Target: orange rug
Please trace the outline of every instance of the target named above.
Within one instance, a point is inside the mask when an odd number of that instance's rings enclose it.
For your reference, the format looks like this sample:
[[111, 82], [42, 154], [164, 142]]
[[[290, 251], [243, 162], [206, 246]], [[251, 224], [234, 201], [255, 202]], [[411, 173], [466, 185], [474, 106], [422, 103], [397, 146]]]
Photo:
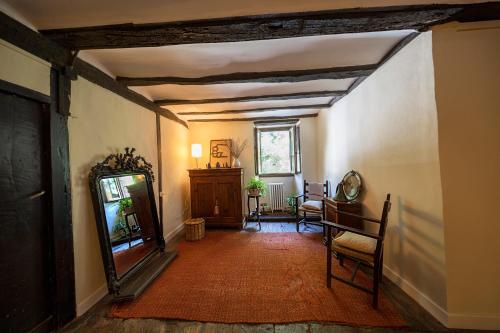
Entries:
[[[358, 326], [402, 327], [407, 325], [383, 293], [379, 300], [379, 310], [371, 308], [371, 295], [336, 281], [332, 281], [332, 289], [326, 288], [325, 281], [326, 251], [321, 242], [321, 235], [310, 233], [262, 233], [210, 232], [205, 239], [195, 242], [180, 242], [179, 255], [171, 264], [138, 299], [128, 303], [115, 304], [110, 311], [111, 317], [128, 318], [162, 318], [225, 323], [283, 323], [315, 321], [345, 323]], [[369, 286], [371, 282], [362, 272], [358, 272], [356, 281]], [[334, 269], [348, 275], [352, 268], [341, 268], [334, 259]]]

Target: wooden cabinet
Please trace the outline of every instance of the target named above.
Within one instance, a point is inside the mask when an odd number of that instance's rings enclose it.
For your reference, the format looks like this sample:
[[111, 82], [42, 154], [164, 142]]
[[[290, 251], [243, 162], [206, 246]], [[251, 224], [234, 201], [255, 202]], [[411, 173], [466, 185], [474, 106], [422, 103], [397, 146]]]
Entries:
[[204, 218], [207, 227], [221, 227], [242, 228], [243, 224], [242, 203], [242, 174], [243, 172], [241, 168], [222, 168], [220, 169], [195, 169], [189, 170], [191, 195], [191, 214], [193, 218]]
[[342, 211], [359, 215], [363, 214], [362, 213], [362, 208], [361, 203], [357, 201], [345, 202], [339, 202], [332, 199], [334, 198], [325, 198], [325, 214], [326, 220], [332, 222], [359, 229], [363, 229], [363, 223], [361, 219], [354, 217], [338, 214], [334, 210]]

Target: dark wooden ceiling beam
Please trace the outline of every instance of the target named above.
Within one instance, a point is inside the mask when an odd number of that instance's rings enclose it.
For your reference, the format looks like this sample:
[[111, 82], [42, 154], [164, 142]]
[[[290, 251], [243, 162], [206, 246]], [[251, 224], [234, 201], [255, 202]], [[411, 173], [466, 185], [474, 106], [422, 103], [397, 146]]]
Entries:
[[233, 73], [200, 77], [196, 78], [178, 77], [124, 77], [118, 76], [116, 80], [128, 86], [148, 86], [166, 84], [189, 85], [203, 85], [216, 84], [239, 83], [253, 83], [257, 82], [264, 83], [274, 83], [299, 82], [323, 79], [341, 79], [368, 76], [377, 68], [376, 64], [367, 65], [329, 68], [301, 70], [275, 71], [267, 72], [253, 72]]
[[461, 21], [499, 19], [500, 4], [493, 2], [476, 4], [441, 4], [342, 9], [310, 12], [273, 14], [175, 22], [144, 24], [128, 24], [62, 29], [41, 30], [43, 34], [72, 49], [101, 49], [162, 46], [184, 44], [232, 42], [275, 39], [308, 36], [410, 29], [422, 31], [433, 25], [454, 20]]
[[304, 92], [283, 94], [252, 96], [246, 96], [227, 98], [204, 99], [194, 100], [172, 99], [163, 99], [153, 101], [157, 104], [162, 106], [179, 105], [206, 104], [240, 102], [270, 101], [275, 100], [303, 99], [306, 98], [317, 98], [339, 96], [343, 95], [348, 91], [340, 90], [336, 90], [332, 91], [322, 91]]
[[329, 103], [324, 104], [302, 105], [283, 106], [277, 107], [251, 108], [252, 109], [229, 110], [214, 111], [190, 112], [178, 112], [177, 115], [210, 115], [227, 114], [231, 114], [248, 113], [255, 112], [276, 111], [280, 110], [303, 109], [308, 109], [327, 108], [331, 107]]
[[259, 117], [237, 118], [219, 118], [197, 119], [192, 119], [186, 121], [190, 122], [220, 122], [243, 121], [259, 121], [282, 120], [293, 119], [310, 118], [317, 117], [319, 113], [314, 113], [312, 114], [307, 114], [291, 116], [277, 116]]

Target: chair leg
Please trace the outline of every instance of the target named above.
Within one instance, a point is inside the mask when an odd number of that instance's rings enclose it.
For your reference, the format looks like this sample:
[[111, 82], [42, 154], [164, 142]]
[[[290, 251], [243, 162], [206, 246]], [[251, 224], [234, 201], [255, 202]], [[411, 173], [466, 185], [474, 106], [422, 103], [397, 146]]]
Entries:
[[344, 264], [344, 258], [342, 254], [338, 253], [337, 252], [337, 256], [339, 261], [340, 266], [342, 266], [343, 268]]
[[299, 223], [300, 225], [299, 217], [299, 213], [297, 210], [296, 215], [296, 231], [299, 232]]
[[379, 270], [379, 282], [382, 283], [383, 283], [383, 253], [381, 256], [379, 267], [380, 265]]
[[372, 305], [374, 309], [377, 309], [378, 307], [378, 301], [379, 287], [380, 267], [380, 262], [376, 262], [375, 265], [375, 267], [373, 279], [373, 300]]
[[326, 267], [327, 271], [326, 277], [327, 279], [327, 288], [331, 288], [332, 278], [333, 273], [332, 272], [332, 249], [331, 228], [329, 225], [327, 228], [327, 244], [326, 248], [327, 252], [326, 258], [327, 256], [327, 263]]

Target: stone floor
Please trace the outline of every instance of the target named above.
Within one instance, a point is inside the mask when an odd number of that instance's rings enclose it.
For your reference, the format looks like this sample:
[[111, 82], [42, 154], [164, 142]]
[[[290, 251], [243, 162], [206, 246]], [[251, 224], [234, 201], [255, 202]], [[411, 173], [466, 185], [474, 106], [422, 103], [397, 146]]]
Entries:
[[[299, 333], [338, 333], [419, 332], [472, 332], [472, 330], [449, 330], [443, 326], [392, 282], [384, 278], [382, 290], [410, 325], [408, 328], [400, 330], [383, 328], [367, 328], [327, 323], [296, 323], [283, 325], [273, 324], [252, 325], [242, 324], [225, 324], [194, 322], [174, 320], [142, 319], [123, 319], [107, 318], [111, 298], [107, 296], [97, 304], [88, 312], [65, 327], [61, 332], [116, 332], [123, 333], [134, 332], [157, 333], [181, 333], [209, 333], [213, 332], [228, 333], [244, 332], [251, 333], [269, 332], [276, 333], [282, 332]], [[255, 223], [248, 223], [243, 232], [295, 232], [295, 223], [262, 223], [260, 231]], [[321, 232], [321, 228], [313, 225], [301, 226], [301, 232]], [[175, 248], [182, 236], [170, 242], [170, 247]]]

